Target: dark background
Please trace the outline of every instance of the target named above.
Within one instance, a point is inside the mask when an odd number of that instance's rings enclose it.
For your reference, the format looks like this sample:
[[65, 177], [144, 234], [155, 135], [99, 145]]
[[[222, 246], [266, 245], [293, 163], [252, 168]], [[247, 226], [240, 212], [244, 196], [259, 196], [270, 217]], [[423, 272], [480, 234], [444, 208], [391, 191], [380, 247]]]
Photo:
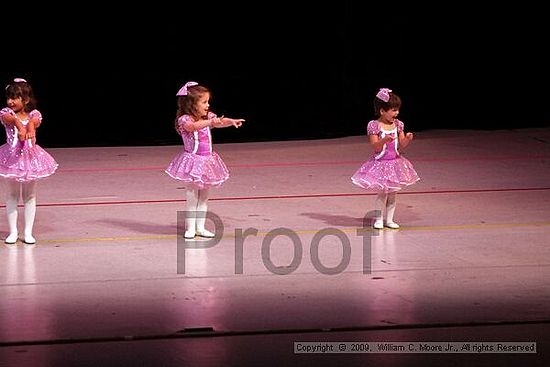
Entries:
[[169, 7], [159, 2], [146, 6], [82, 3], [58, 10], [49, 6], [3, 10], [4, 40], [0, 81], [5, 84], [15, 77], [24, 77], [33, 85], [44, 120], [39, 132], [39, 144], [45, 147], [182, 144], [173, 127], [177, 90], [188, 80], [198, 81], [212, 90], [211, 109], [218, 114], [248, 120], [241, 129], [220, 129], [215, 131], [214, 143], [325, 138], [364, 134], [367, 122], [373, 117], [372, 99], [379, 87], [391, 88], [404, 99], [400, 117], [411, 132], [432, 129], [508, 129], [548, 126], [550, 119], [547, 93], [549, 57], [546, 12], [527, 3], [495, 7], [447, 3], [429, 8], [404, 8], [395, 2], [385, 5], [351, 1], [328, 2], [324, 5], [285, 1], [265, 2], [249, 5], [237, 1], [225, 3], [187, 3]]

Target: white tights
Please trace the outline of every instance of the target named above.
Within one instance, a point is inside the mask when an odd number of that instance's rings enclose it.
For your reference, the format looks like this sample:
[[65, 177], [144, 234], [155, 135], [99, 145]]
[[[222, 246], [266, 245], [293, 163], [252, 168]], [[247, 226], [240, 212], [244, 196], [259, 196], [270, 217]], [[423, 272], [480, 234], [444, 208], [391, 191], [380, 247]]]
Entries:
[[24, 234], [24, 242], [30, 244], [34, 244], [36, 241], [32, 234], [36, 211], [36, 181], [25, 182], [23, 183], [13, 180], [9, 180], [7, 186], [6, 208], [9, 230], [9, 234], [5, 241], [7, 243], [13, 244], [17, 241], [18, 237], [17, 221], [18, 217], [18, 210], [17, 208], [20, 197], [22, 196], [24, 207], [24, 217], [25, 221]]
[[205, 229], [206, 216], [208, 208], [209, 189], [197, 189], [195, 190], [187, 190], [186, 195], [186, 208], [187, 214], [185, 222], [186, 222], [186, 230], [184, 236], [186, 238], [192, 238], [196, 235], [204, 237], [214, 237], [215, 234]]
[[380, 224], [383, 220], [383, 214], [385, 211], [385, 223], [394, 223], [393, 218], [396, 206], [396, 198], [397, 192], [393, 192], [391, 193], [382, 193], [378, 194], [375, 202], [376, 218], [375, 220]]

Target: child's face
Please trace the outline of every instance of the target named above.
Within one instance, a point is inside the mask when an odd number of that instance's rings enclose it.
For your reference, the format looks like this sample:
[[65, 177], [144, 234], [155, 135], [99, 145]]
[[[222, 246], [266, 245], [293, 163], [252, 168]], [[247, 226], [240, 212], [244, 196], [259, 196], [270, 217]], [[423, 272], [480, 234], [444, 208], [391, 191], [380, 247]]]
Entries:
[[209, 102], [210, 94], [208, 93], [203, 93], [197, 101], [195, 107], [196, 111], [199, 116], [206, 116], [209, 110]]
[[380, 120], [382, 121], [390, 124], [394, 122], [397, 117], [399, 113], [399, 109], [397, 108], [392, 108], [388, 110], [386, 110], [380, 109]]
[[24, 107], [26, 104], [20, 96], [13, 98], [7, 98], [7, 106], [12, 109], [16, 113], [22, 111]]

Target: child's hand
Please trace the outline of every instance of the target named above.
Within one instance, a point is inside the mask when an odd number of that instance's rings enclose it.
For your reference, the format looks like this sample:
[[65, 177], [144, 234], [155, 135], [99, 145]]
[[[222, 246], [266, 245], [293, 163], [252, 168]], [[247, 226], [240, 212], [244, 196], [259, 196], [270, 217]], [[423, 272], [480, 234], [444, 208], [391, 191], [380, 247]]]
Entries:
[[239, 128], [245, 120], [243, 119], [235, 119], [229, 118], [222, 116], [223, 117], [219, 118], [220, 122], [219, 127], [227, 127], [232, 125], [233, 126], [237, 128]]
[[412, 141], [414, 137], [413, 133], [409, 132], [405, 134], [405, 138], [410, 141]]
[[239, 128], [245, 120], [243, 119], [227, 119], [230, 120], [230, 125], [231, 123], [234, 127]]
[[395, 136], [389, 135], [385, 135], [383, 139], [385, 144], [388, 143], [393, 142], [396, 138]]

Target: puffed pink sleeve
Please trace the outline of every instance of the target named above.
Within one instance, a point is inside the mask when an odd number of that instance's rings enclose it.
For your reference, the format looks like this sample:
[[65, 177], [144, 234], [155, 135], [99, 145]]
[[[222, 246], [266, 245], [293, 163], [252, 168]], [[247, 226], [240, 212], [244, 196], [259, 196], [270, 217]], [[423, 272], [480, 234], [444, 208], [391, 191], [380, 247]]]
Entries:
[[42, 121], [42, 115], [37, 109], [33, 110], [29, 113], [29, 119], [38, 118], [41, 123]]
[[367, 134], [370, 135], [377, 135], [380, 133], [380, 129], [379, 124], [376, 120], [372, 120], [368, 123], [367, 128]]
[[209, 111], [207, 115], [207, 119], [212, 119], [217, 117], [218, 116], [214, 113]]
[[184, 127], [187, 123], [192, 123], [193, 121], [193, 119], [188, 115], [183, 115], [178, 118], [178, 129], [180, 133], [181, 134], [185, 132], [186, 131]]
[[398, 133], [403, 132], [404, 130], [404, 123], [402, 121], [398, 120], [396, 122]]

